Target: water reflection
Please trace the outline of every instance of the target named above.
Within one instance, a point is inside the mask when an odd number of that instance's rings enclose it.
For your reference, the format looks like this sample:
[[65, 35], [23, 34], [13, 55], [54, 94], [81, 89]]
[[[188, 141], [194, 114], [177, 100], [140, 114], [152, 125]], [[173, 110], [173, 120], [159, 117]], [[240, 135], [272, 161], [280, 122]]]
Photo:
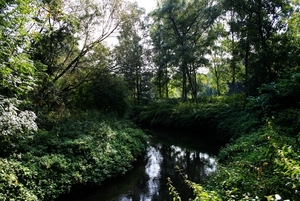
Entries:
[[[200, 183], [212, 173], [216, 170], [216, 160], [209, 151], [202, 151], [205, 150], [212, 150], [211, 148], [215, 146], [215, 141], [208, 142], [203, 140], [199, 141], [193, 141], [183, 142], [182, 137], [174, 141], [174, 137], [170, 139], [165, 137], [165, 135], [159, 135], [164, 137], [164, 139], [158, 139], [158, 137], [153, 137], [149, 145], [145, 156], [145, 160], [135, 164], [135, 168], [124, 177], [117, 179], [108, 185], [101, 186], [92, 192], [76, 191], [75, 193], [68, 195], [69, 199], [65, 197], [60, 200], [85, 201], [173, 201], [169, 194], [167, 183], [167, 178], [170, 177], [177, 191], [183, 200], [187, 200], [193, 197], [192, 190], [188, 188], [183, 179], [182, 175], [175, 169], [175, 165], [181, 168], [183, 173], [192, 181]], [[191, 147], [192, 143], [196, 146]]]
[[161, 176], [160, 172], [161, 170], [161, 166], [160, 166], [163, 159], [162, 155], [161, 154], [158, 149], [154, 148], [155, 147], [150, 146], [147, 151], [147, 155], [148, 161], [146, 165], [146, 169], [145, 171], [149, 179], [147, 180], [148, 191], [146, 195], [142, 195], [141, 200], [152, 200], [150, 199], [154, 196], [159, 196], [159, 188], [160, 186], [159, 179]]
[[152, 144], [148, 146], [147, 155], [147, 162], [145, 166], [145, 174], [141, 178], [134, 188], [130, 189], [126, 192], [119, 196], [116, 200], [121, 201], [145, 201], [168, 200], [172, 200], [169, 195], [167, 183], [167, 177], [170, 177], [174, 185], [177, 189], [184, 201], [189, 199], [188, 198], [192, 197], [192, 193], [191, 189], [188, 189], [181, 176], [175, 169], [176, 165], [180, 167], [189, 179], [196, 182], [200, 182], [216, 170], [216, 162], [215, 158], [206, 153], [188, 149], [173, 145], [170, 146], [161, 144]]

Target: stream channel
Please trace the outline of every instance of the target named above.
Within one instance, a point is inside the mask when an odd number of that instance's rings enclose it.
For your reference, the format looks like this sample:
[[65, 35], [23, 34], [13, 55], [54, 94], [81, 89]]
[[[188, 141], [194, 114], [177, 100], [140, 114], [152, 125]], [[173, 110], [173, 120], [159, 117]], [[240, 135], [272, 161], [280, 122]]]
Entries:
[[[57, 200], [70, 201], [158, 201], [172, 201], [172, 198], [169, 194], [167, 177], [171, 179], [173, 184], [183, 201], [193, 197], [192, 191], [184, 182], [182, 173], [190, 180], [201, 184], [208, 176], [216, 170], [216, 156], [220, 148], [223, 143], [215, 138], [212, 139], [212, 135], [206, 134], [207, 137], [202, 137], [196, 140], [188, 137], [187, 133], [182, 131], [151, 130], [147, 132], [150, 136], [149, 145], [144, 157], [134, 163], [134, 168], [124, 176], [105, 182], [100, 186], [73, 188], [70, 193], [61, 197]], [[182, 171], [178, 171], [175, 166], [179, 167]]]

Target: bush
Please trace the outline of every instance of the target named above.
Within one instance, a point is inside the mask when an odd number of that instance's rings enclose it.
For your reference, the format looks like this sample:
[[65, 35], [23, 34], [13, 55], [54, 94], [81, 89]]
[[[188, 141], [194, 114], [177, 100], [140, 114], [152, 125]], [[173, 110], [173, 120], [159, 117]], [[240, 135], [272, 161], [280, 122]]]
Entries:
[[[239, 200], [245, 199], [245, 197], [256, 200], [261, 200], [268, 196], [273, 197], [278, 194], [284, 199], [297, 200], [299, 193], [296, 189], [299, 189], [300, 184], [296, 177], [300, 176], [299, 167], [299, 154], [293, 147], [297, 146], [289, 137], [276, 133], [269, 122], [269, 125], [264, 126], [256, 132], [241, 137], [221, 150], [219, 156], [223, 163], [219, 170], [208, 182], [206, 186], [217, 191], [222, 195], [224, 200], [232, 198]], [[289, 148], [285, 147], [290, 144]]]
[[[193, 125], [193, 122], [199, 125], [209, 125], [214, 127], [221, 132], [226, 132], [233, 140], [219, 151], [219, 168], [206, 182], [203, 187], [187, 180], [187, 185], [194, 189], [195, 195], [194, 200], [277, 200], [299, 200], [300, 181], [299, 149], [300, 133], [299, 121], [300, 116], [299, 103], [299, 96], [294, 97], [299, 93], [298, 87], [299, 83], [298, 74], [295, 75], [289, 84], [286, 78], [281, 80], [277, 83], [272, 83], [268, 85], [264, 85], [259, 89], [260, 95], [256, 97], [248, 97], [247, 103], [233, 104], [225, 99], [213, 100], [205, 100], [205, 104], [201, 103], [196, 105], [186, 103], [174, 105], [170, 114], [175, 116], [186, 125]], [[181, 200], [176, 191], [175, 187], [171, 185], [170, 190], [175, 200]], [[245, 109], [241, 105], [246, 105]]]
[[35, 113], [31, 111], [17, 109], [23, 102], [14, 98], [6, 98], [0, 95], [0, 144], [1, 148], [0, 152], [0, 156], [4, 156], [14, 151], [17, 145], [18, 140], [29, 136], [34, 134], [37, 129], [37, 125], [35, 122], [36, 117]]
[[59, 123], [50, 131], [45, 131], [39, 130], [34, 138], [21, 141], [17, 151], [5, 159], [1, 157], [0, 164], [1, 172], [0, 195], [9, 199], [24, 200], [52, 200], [62, 193], [67, 193], [74, 184], [85, 184], [89, 183], [100, 184], [106, 179], [120, 175], [125, 174], [132, 166], [133, 161], [146, 149], [146, 143], [147, 139], [142, 131], [129, 122], [100, 114], [95, 111], [90, 111], [76, 114], [69, 118]]
[[138, 124], [146, 126], [150, 126], [178, 128], [182, 129], [203, 131], [203, 133], [218, 133], [219, 137], [225, 139], [236, 138], [241, 135], [242, 132], [250, 132], [254, 126], [258, 124], [256, 115], [244, 110], [244, 100], [239, 100], [243, 96], [234, 95], [236, 96], [220, 97], [206, 98], [202, 100], [204, 102], [197, 103], [181, 102], [174, 100], [169, 100], [154, 102], [146, 106], [136, 108], [133, 120]]

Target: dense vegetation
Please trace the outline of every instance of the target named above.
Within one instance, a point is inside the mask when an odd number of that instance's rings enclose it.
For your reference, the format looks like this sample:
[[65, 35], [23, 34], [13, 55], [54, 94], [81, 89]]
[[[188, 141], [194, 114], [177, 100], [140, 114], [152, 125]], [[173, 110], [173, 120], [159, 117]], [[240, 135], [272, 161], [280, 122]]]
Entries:
[[161, 126], [212, 131], [220, 138], [229, 143], [220, 153], [221, 167], [204, 188], [187, 180], [188, 184], [197, 191], [197, 196], [212, 196], [216, 199], [232, 200], [243, 199], [277, 199], [279, 195], [284, 199], [296, 200], [299, 193], [299, 74], [300, 54], [299, 25], [299, 0], [159, 0], [155, 9], [149, 15], [135, 3], [122, 0], [78, 0], [74, 1], [52, 0], [0, 0], [0, 195], [0, 199], [14, 200], [50, 200], [67, 191], [75, 184], [100, 183], [107, 178], [123, 174], [130, 168], [132, 163], [145, 149], [146, 137], [135, 125], [123, 119], [129, 118], [141, 125]]
[[[215, 136], [226, 141], [233, 137], [237, 137], [239, 133], [234, 132], [239, 129], [248, 132], [259, 123], [254, 117], [255, 115], [244, 110], [245, 101], [241, 95], [231, 95], [233, 96], [215, 97], [202, 97], [199, 101], [199, 103], [194, 103], [188, 102], [183, 103], [179, 100], [175, 99], [171, 99], [163, 101], [154, 102], [146, 106], [136, 107], [134, 111], [133, 120], [139, 125], [147, 127], [164, 127], [172, 129], [193, 130], [197, 130], [199, 136], [193, 136], [198, 138], [207, 133], [215, 133]], [[247, 125], [244, 121], [248, 121]], [[248, 120], [250, 117], [251, 121]]]
[[78, 111], [59, 123], [50, 131], [41, 130], [36, 133], [34, 137], [18, 141], [18, 146], [14, 148], [14, 152], [1, 159], [0, 164], [1, 170], [0, 199], [5, 200], [8, 198], [19, 200], [52, 200], [61, 194], [69, 192], [72, 186], [76, 184], [100, 184], [106, 179], [124, 174], [132, 167], [132, 163], [144, 152], [146, 144], [146, 138], [142, 131], [136, 128], [130, 123], [102, 115], [95, 111], [91, 112], [78, 114]]
[[[214, 137], [220, 138], [229, 142], [220, 151], [218, 156], [219, 160], [219, 165], [218, 170], [207, 180], [203, 186], [192, 182], [193, 178], [189, 178], [183, 177], [189, 187], [194, 188], [195, 196], [194, 200], [298, 200], [300, 195], [298, 190], [300, 187], [299, 179], [300, 169], [299, 157], [300, 151], [299, 147], [300, 133], [299, 123], [300, 119], [300, 96], [294, 96], [298, 91], [300, 80], [298, 74], [294, 74], [292, 79], [282, 79], [276, 84], [264, 85], [259, 90], [260, 95], [255, 98], [251, 96], [244, 101], [240, 101], [241, 97], [232, 96], [202, 99], [200, 103], [182, 103], [175, 100], [152, 104], [147, 107], [138, 108], [140, 112], [136, 119], [137, 123], [155, 126], [186, 129], [196, 129], [199, 136], [192, 136], [195, 140], [200, 136], [209, 133], [214, 133]], [[176, 191], [176, 187], [169, 180], [170, 191], [175, 200], [181, 200], [180, 193]]]
[[[109, 69], [110, 61], [108, 47], [104, 46], [103, 40], [109, 36], [129, 15], [123, 2], [115, 1], [101, 1], [102, 5], [87, 1], [26, 1], [13, 0], [9, 1], [0, 1], [0, 138], [0, 200], [53, 200], [61, 194], [68, 193], [73, 185], [101, 184], [104, 180], [125, 174], [131, 168], [134, 161], [145, 151], [147, 139], [144, 133], [133, 124], [123, 119], [128, 103], [125, 95], [127, 90], [121, 76], [113, 75]], [[100, 36], [96, 38], [93, 32], [101, 31]]]

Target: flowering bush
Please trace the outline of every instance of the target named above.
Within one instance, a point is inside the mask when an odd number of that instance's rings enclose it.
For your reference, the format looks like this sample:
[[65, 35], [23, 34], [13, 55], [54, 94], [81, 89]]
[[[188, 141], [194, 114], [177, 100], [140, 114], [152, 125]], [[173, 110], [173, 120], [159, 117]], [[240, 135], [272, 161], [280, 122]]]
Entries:
[[1, 152], [7, 152], [7, 149], [15, 146], [14, 141], [21, 138], [27, 137], [37, 130], [37, 125], [35, 122], [36, 116], [34, 112], [26, 110], [19, 110], [17, 106], [22, 102], [14, 98], [5, 98], [2, 96], [0, 96], [0, 141], [2, 148]]

